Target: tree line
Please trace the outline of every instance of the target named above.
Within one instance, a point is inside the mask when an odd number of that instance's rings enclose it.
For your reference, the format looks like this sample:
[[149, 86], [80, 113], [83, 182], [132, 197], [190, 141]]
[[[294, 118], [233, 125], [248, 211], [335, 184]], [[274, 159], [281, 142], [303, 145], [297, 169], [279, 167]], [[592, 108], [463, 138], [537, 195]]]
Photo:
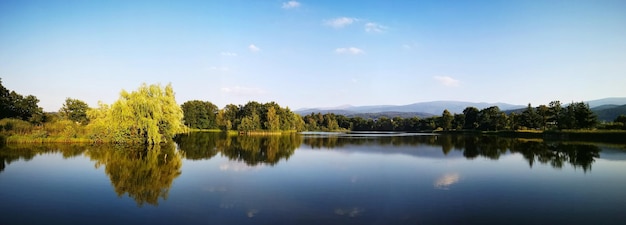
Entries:
[[12, 91], [7, 90], [0, 82], [0, 100], [2, 104], [0, 108], [0, 134], [8, 136], [8, 140], [19, 142], [95, 142], [155, 144], [167, 142], [176, 134], [185, 130], [182, 122], [183, 114], [182, 110], [175, 100], [173, 89], [171, 85], [163, 86], [156, 84], [150, 85], [142, 84], [136, 91], [128, 92], [122, 89], [119, 99], [111, 105], [100, 103], [97, 108], [91, 108], [83, 101], [76, 99], [68, 98], [58, 112], [46, 113], [37, 105], [38, 99], [31, 95], [24, 97]]
[[259, 131], [302, 131], [304, 127], [304, 122], [300, 116], [292, 111], [287, 107], [283, 108], [275, 102], [261, 103], [252, 100], [244, 105], [238, 105], [230, 104], [221, 109], [209, 101], [191, 100], [182, 104], [181, 107], [184, 113], [184, 124], [190, 128], [201, 129], [219, 129], [225, 131], [233, 130], [242, 132]]
[[410, 131], [467, 130], [495, 131], [500, 130], [522, 130], [526, 129], [539, 130], [588, 129], [596, 128], [605, 129], [626, 129], [626, 115], [619, 116], [613, 123], [599, 124], [596, 116], [584, 102], [574, 102], [565, 106], [558, 101], [536, 107], [530, 105], [519, 113], [505, 113], [496, 106], [480, 109], [468, 106], [462, 113], [454, 114], [445, 109], [440, 116], [403, 118], [402, 117], [369, 119], [332, 114], [313, 113], [303, 116], [293, 112], [287, 107], [282, 107], [275, 102], [261, 103], [252, 100], [244, 105], [230, 104], [221, 109], [209, 101], [191, 100], [180, 105], [176, 103], [172, 86], [151, 85], [143, 84], [135, 91], [129, 92], [122, 90], [119, 99], [111, 105], [101, 103], [95, 108], [91, 108], [81, 100], [68, 98], [58, 112], [46, 113], [38, 105], [39, 100], [35, 96], [29, 95], [25, 97], [4, 87], [0, 81], [0, 133], [8, 140], [19, 142], [29, 142], [42, 140], [68, 142], [99, 142], [155, 144], [168, 141], [175, 135], [189, 128], [198, 129], [218, 129], [224, 131], [255, 132], [302, 131], [337, 131], [341, 130], [364, 131]]
[[[587, 129], [598, 128], [598, 121], [596, 116], [585, 102], [574, 102], [564, 107], [559, 101], [553, 101], [548, 106], [544, 105], [533, 107], [529, 104], [521, 113], [512, 112], [508, 114], [495, 106], [480, 109], [473, 107], [466, 107], [461, 114], [453, 114], [445, 109], [440, 116], [436, 116], [424, 118], [415, 117], [409, 118], [394, 117], [394, 118], [381, 117], [377, 119], [366, 119], [359, 117], [350, 117], [329, 113], [325, 114], [317, 113], [308, 114], [303, 117], [306, 130], [318, 130], [322, 131], [341, 130], [366, 131], [403, 131], [466, 130], [492, 131], [505, 130], [553, 130], [576, 129]], [[626, 116], [620, 116], [609, 128], [618, 128], [625, 129]]]

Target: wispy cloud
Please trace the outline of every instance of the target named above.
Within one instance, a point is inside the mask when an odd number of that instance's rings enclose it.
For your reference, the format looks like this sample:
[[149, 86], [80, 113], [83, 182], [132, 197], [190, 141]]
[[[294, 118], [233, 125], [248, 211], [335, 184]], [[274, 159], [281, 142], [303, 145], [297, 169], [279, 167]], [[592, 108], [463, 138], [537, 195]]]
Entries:
[[254, 44], [250, 44], [248, 47], [249, 50], [253, 52], [257, 52], [261, 51], [261, 49], [255, 45]]
[[460, 81], [448, 76], [434, 76], [434, 79], [438, 81], [440, 83], [445, 86], [452, 87], [456, 87], [460, 85]]
[[222, 93], [231, 94], [237, 96], [256, 96], [265, 94], [266, 92], [265, 90], [258, 88], [248, 87], [237, 86], [233, 87], [224, 87], [220, 89]]
[[329, 20], [326, 20], [325, 23], [328, 26], [330, 26], [337, 29], [342, 28], [349, 25], [353, 24], [353, 23], [358, 21], [358, 19], [354, 18], [344, 17], [341, 17], [333, 19]]
[[220, 52], [220, 55], [223, 56], [227, 56], [234, 57], [238, 55], [237, 53], [229, 52]]
[[295, 1], [289, 1], [287, 2], [283, 2], [282, 7], [284, 9], [290, 9], [299, 7], [301, 4], [299, 2]]
[[339, 48], [335, 49], [335, 53], [340, 54], [351, 54], [355, 55], [360, 54], [364, 54], [365, 52], [361, 49], [354, 47], [349, 47], [345, 48]]
[[365, 31], [371, 33], [381, 33], [386, 31], [387, 29], [387, 27], [379, 24], [377, 23], [369, 22], [365, 24]]

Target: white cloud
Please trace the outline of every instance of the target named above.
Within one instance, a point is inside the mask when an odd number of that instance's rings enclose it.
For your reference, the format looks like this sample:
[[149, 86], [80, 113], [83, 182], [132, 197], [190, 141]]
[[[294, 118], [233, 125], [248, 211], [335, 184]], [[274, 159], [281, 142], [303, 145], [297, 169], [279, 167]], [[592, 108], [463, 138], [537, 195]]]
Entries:
[[442, 85], [450, 87], [456, 87], [460, 85], [460, 81], [448, 76], [435, 76], [434, 79], [440, 82]]
[[341, 17], [325, 21], [325, 24], [332, 27], [337, 29], [342, 28], [351, 24], [358, 21], [358, 19], [345, 17]]
[[365, 24], [365, 31], [371, 33], [380, 33], [384, 32], [387, 28], [388, 27], [375, 23], [369, 22]]
[[220, 89], [222, 93], [230, 94], [238, 96], [256, 96], [265, 94], [266, 92], [265, 90], [258, 88], [236, 86], [234, 87], [224, 87]]
[[290, 2], [285, 2], [282, 4], [282, 8], [285, 9], [287, 9], [296, 8], [300, 6], [300, 3], [296, 1], [288, 1]]
[[255, 45], [254, 44], [250, 44], [248, 47], [250, 51], [255, 52], [261, 51], [261, 49]]
[[339, 48], [335, 49], [335, 52], [338, 54], [353, 54], [355, 55], [360, 54], [364, 54], [365, 52], [361, 49], [354, 47], [350, 47], [346, 48]]
[[234, 57], [238, 55], [237, 53], [229, 52], [221, 52], [220, 55], [225, 56], [229, 56]]

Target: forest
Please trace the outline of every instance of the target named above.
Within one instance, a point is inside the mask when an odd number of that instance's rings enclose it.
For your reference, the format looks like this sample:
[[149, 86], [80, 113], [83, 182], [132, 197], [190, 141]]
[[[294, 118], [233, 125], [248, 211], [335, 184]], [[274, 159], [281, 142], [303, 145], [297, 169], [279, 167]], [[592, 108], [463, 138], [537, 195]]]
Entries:
[[122, 89], [119, 99], [112, 104], [99, 103], [98, 107], [92, 108], [79, 99], [67, 98], [62, 107], [56, 112], [45, 112], [38, 105], [39, 100], [33, 95], [24, 96], [5, 88], [0, 79], [0, 139], [9, 142], [87, 142], [156, 144], [170, 141], [176, 134], [197, 130], [210, 130], [246, 134], [271, 134], [285, 132], [314, 131], [394, 131], [417, 132], [450, 131], [500, 131], [533, 130], [537, 131], [554, 130], [591, 130], [595, 129], [618, 130], [626, 130], [626, 115], [621, 115], [612, 122], [606, 123], [599, 123], [596, 116], [585, 102], [573, 102], [564, 106], [559, 100], [535, 107], [530, 105], [519, 113], [505, 113], [496, 106], [480, 109], [473, 107], [468, 107], [460, 114], [453, 114], [445, 109], [440, 116], [421, 118], [382, 117], [371, 119], [331, 114], [312, 113], [302, 116], [274, 102], [262, 103], [251, 101], [243, 105], [230, 104], [221, 109], [209, 101], [191, 100], [179, 105], [175, 99], [175, 94], [171, 84], [164, 87], [158, 84], [142, 84], [136, 91], [128, 92]]

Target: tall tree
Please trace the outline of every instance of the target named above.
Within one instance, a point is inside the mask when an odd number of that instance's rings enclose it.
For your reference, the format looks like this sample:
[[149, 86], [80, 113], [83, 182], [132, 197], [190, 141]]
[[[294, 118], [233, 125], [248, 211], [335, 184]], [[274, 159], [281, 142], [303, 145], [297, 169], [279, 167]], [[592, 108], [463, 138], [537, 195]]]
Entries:
[[267, 117], [267, 121], [265, 122], [265, 126], [268, 130], [273, 131], [279, 130], [280, 128], [280, 116], [276, 114], [276, 110], [274, 107], [271, 107], [267, 108], [267, 114], [266, 112]]
[[217, 118], [218, 107], [209, 101], [192, 100], [184, 103], [181, 106], [184, 116], [184, 122], [188, 127], [200, 129], [213, 129], [218, 127], [217, 122]]
[[87, 124], [89, 121], [87, 117], [87, 111], [89, 110], [89, 106], [83, 101], [77, 99], [67, 98], [64, 103], [59, 112], [62, 118], [70, 120], [79, 123], [83, 124]]
[[522, 113], [520, 116], [520, 125], [524, 127], [533, 129], [534, 128], [539, 128], [541, 123], [541, 117], [537, 114], [535, 110], [531, 105], [530, 102], [527, 107]]
[[479, 128], [482, 130], [496, 130], [500, 129], [504, 127], [505, 119], [507, 119], [502, 117], [502, 113], [499, 108], [500, 107], [495, 106], [491, 106], [480, 111], [479, 118], [480, 123]]
[[452, 128], [458, 130], [463, 129], [463, 125], [465, 124], [465, 114], [456, 114], [455, 112], [454, 117], [452, 124]]
[[542, 128], [542, 130], [546, 130], [546, 128], [550, 114], [550, 109], [545, 105], [539, 105], [541, 106], [537, 107], [537, 113], [539, 118], [541, 118], [540, 121], [540, 125]]
[[446, 109], [445, 109], [442, 114], [441, 121], [442, 128], [445, 130], [450, 130], [452, 126], [452, 122], [454, 118], [452, 114]]
[[137, 91], [131, 92], [122, 91], [118, 100], [110, 106], [102, 104], [99, 109], [91, 110], [88, 113], [89, 118], [93, 121], [92, 131], [96, 131], [97, 135], [104, 136], [104, 141], [123, 143], [143, 143], [152, 145], [157, 143], [166, 142], [177, 133], [182, 131], [183, 125], [182, 121], [183, 117], [182, 109], [176, 103], [173, 89], [170, 83], [164, 89], [159, 85], [150, 85], [142, 84]]
[[598, 123], [597, 118], [597, 117], [590, 108], [588, 104], [583, 102], [577, 102], [579, 103], [574, 103], [574, 116], [576, 121], [577, 127], [574, 128], [584, 129], [593, 128], [594, 128], [597, 123]]
[[17, 118], [35, 123], [41, 123], [43, 119], [43, 110], [38, 106], [39, 100], [35, 96], [31, 95], [24, 97], [14, 91], [10, 91], [3, 86], [0, 78], [0, 119], [5, 118]]
[[548, 124], [552, 125], [553, 126], [555, 125], [560, 128], [561, 126], [560, 122], [562, 115], [562, 107], [560, 101], [553, 101], [549, 103], [549, 113]]
[[474, 129], [478, 128], [479, 122], [479, 112], [480, 112], [477, 108], [473, 107], [468, 107], [463, 110], [463, 114], [465, 115], [465, 123], [463, 127], [465, 129]]

